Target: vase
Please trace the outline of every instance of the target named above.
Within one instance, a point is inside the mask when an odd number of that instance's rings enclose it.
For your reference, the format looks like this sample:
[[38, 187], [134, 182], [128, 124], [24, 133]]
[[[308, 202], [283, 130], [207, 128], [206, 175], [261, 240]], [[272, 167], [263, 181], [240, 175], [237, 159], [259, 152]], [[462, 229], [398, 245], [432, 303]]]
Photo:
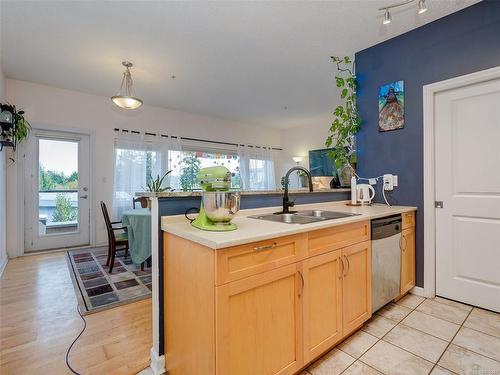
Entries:
[[341, 188], [342, 187], [350, 187], [351, 179], [355, 166], [353, 165], [345, 165], [345, 166], [338, 169], [338, 175]]

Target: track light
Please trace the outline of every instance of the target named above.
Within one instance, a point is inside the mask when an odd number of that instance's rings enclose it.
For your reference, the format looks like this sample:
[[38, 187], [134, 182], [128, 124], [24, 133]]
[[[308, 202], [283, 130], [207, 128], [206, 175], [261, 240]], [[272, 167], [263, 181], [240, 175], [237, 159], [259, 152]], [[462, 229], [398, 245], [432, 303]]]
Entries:
[[418, 13], [420, 14], [424, 13], [428, 10], [426, 5], [425, 0], [419, 0], [418, 6], [419, 10], [418, 8]]
[[391, 23], [392, 19], [388, 8], [386, 8], [383, 20], [383, 24], [386, 25], [390, 23]]
[[[391, 23], [392, 19], [390, 12], [391, 9], [407, 6], [411, 4], [417, 4], [417, 0], [401, 0], [400, 2], [389, 5], [386, 6], [378, 9], [380, 12], [384, 12], [383, 20], [383, 24], [386, 25], [390, 23]], [[428, 9], [426, 5], [426, 0], [418, 0], [418, 14], [422, 14], [426, 12]]]

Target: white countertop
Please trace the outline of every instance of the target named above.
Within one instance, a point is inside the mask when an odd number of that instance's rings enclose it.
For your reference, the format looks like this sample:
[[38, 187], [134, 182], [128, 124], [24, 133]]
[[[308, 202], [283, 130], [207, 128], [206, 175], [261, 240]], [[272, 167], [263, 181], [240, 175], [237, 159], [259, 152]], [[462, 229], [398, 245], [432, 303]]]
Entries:
[[214, 249], [219, 249], [283, 236], [295, 234], [361, 221], [393, 215], [416, 210], [416, 207], [402, 206], [389, 206], [382, 204], [376, 204], [369, 206], [352, 207], [346, 205], [346, 201], [336, 201], [311, 204], [297, 205], [292, 209], [297, 210], [317, 209], [360, 214], [359, 216], [355, 216], [306, 224], [290, 224], [250, 218], [247, 216], [281, 211], [281, 207], [269, 207], [256, 209], [240, 210], [232, 220], [238, 227], [236, 231], [225, 232], [215, 232], [205, 231], [192, 227], [184, 215], [166, 216], [161, 217], [161, 230]]

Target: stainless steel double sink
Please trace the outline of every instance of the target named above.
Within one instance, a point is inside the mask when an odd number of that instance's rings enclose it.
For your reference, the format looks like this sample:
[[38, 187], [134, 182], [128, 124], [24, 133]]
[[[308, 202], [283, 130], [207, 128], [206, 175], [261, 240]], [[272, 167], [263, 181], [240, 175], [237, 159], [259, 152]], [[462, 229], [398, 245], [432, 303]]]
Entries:
[[259, 215], [253, 215], [248, 217], [251, 218], [270, 221], [291, 224], [306, 224], [348, 217], [354, 216], [358, 216], [359, 214], [332, 211], [314, 210], [305, 210], [291, 213], [282, 213]]

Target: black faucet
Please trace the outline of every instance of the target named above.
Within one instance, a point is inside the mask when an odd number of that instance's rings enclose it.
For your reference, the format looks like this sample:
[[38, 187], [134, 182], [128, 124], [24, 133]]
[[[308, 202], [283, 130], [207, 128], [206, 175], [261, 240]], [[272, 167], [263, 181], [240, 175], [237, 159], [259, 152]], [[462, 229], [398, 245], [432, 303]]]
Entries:
[[283, 207], [282, 211], [277, 214], [292, 213], [295, 211], [290, 211], [289, 208], [294, 206], [294, 201], [290, 202], [288, 192], [289, 178], [290, 174], [294, 171], [303, 171], [307, 175], [309, 184], [309, 191], [313, 193], [313, 187], [311, 173], [306, 168], [299, 166], [295, 166], [288, 170], [284, 178], [284, 186]]

